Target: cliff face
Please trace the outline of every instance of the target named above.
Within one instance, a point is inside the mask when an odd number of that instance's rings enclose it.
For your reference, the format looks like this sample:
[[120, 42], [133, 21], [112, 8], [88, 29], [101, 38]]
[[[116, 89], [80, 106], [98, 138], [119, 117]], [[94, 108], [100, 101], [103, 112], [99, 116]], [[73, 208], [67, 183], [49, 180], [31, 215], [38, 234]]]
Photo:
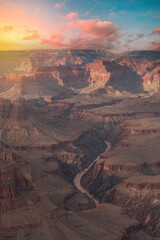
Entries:
[[149, 69], [148, 63], [143, 64], [143, 62], [130, 59], [125, 59], [121, 62], [97, 60], [93, 63], [89, 63], [84, 66], [75, 67], [73, 66], [49, 66], [33, 68], [29, 73], [19, 73], [5, 74], [0, 80], [2, 87], [0, 97], [4, 98], [15, 99], [19, 96], [28, 99], [40, 98], [41, 97], [51, 99], [61, 99], [63, 95], [65, 97], [77, 94], [77, 89], [79, 93], [91, 92], [96, 90], [98, 95], [98, 89], [102, 89], [104, 93], [117, 94], [121, 95], [124, 92], [132, 94], [144, 94], [144, 91], [158, 91], [159, 87], [159, 67], [158, 63], [150, 63], [152, 70]]
[[160, 190], [159, 175], [151, 177], [145, 176], [133, 177], [128, 179], [124, 181], [120, 184], [118, 185], [106, 195], [105, 200], [106, 201], [118, 205], [122, 206], [123, 211], [127, 214], [132, 217], [134, 217], [140, 221], [141, 222], [148, 233], [157, 237], [160, 235], [160, 197], [159, 199]]
[[[0, 138], [4, 143], [13, 147], [17, 147], [19, 146], [20, 148], [25, 147], [50, 147], [53, 143], [57, 143], [58, 141], [56, 137], [55, 136], [53, 129], [47, 126], [39, 117], [38, 113], [29, 105], [25, 99], [21, 98], [18, 99], [12, 102], [7, 100], [1, 100], [0, 104], [0, 108], [4, 110], [4, 114], [2, 111], [2, 115], [0, 117], [1, 126], [0, 131]], [[47, 119], [51, 118], [49, 113], [45, 113]], [[41, 118], [43, 119], [44, 118], [44, 114], [42, 114]]]
[[159, 60], [153, 61], [151, 61], [145, 58], [135, 59], [126, 58], [119, 62], [122, 66], [126, 66], [136, 72], [143, 80], [143, 87], [145, 91], [151, 91], [155, 92], [159, 90], [160, 88], [160, 64]]
[[3, 146], [2, 142], [0, 148], [0, 214], [5, 212], [11, 209], [12, 208], [16, 207], [20, 204], [17, 200], [17, 198], [21, 192], [31, 191], [33, 188], [30, 175], [26, 170], [26, 166], [25, 162], [19, 162], [20, 157], [16, 154], [13, 152], [11, 152]]

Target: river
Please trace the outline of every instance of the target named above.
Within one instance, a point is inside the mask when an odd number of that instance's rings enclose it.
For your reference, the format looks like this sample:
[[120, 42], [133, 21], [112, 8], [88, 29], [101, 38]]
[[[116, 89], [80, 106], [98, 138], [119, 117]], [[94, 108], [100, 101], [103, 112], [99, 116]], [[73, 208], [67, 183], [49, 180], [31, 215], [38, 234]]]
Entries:
[[[99, 201], [94, 198], [93, 195], [90, 194], [87, 189], [84, 188], [81, 184], [81, 180], [85, 173], [91, 168], [93, 164], [99, 160], [100, 156], [102, 153], [89, 165], [89, 167], [80, 172], [76, 175], [74, 179], [74, 183], [77, 189], [88, 196], [89, 198], [93, 200], [97, 208], [98, 206], [99, 208]], [[111, 143], [107, 141], [105, 141], [106, 146], [107, 144], [107, 149], [103, 152], [105, 152], [109, 151], [111, 147]]]

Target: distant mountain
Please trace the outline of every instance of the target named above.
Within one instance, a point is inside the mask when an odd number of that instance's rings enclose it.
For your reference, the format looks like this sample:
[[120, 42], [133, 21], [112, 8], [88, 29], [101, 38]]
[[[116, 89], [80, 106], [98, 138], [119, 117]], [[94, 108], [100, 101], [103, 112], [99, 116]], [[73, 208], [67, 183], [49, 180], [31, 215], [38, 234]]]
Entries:
[[15, 71], [15, 68], [17, 68], [21, 62], [23, 58], [30, 54], [32, 52], [31, 51], [26, 51], [28, 50], [24, 51], [0, 51], [0, 76], [6, 73], [11, 73]]
[[145, 58], [149, 61], [155, 61], [160, 59], [160, 51], [147, 50], [143, 50], [141, 51], [135, 51], [129, 52], [122, 54], [119, 55], [119, 58], [125, 58], [136, 59], [140, 59]]
[[7, 86], [12, 85], [8, 90], [0, 93], [0, 97], [10, 99], [15, 99], [18, 97], [22, 97], [26, 99], [37, 99], [41, 97], [46, 98], [52, 99], [57, 98], [65, 98], [72, 95], [84, 93], [90, 93], [95, 89], [104, 88], [107, 90], [112, 88], [112, 92], [116, 91], [123, 92], [138, 93], [143, 92], [142, 81], [141, 77], [131, 69], [111, 61], [96, 60], [95, 62], [87, 64], [88, 65], [77, 67], [66, 66], [44, 67], [38, 67], [27, 73], [23, 73], [19, 74], [16, 73], [8, 74], [1, 78], [0, 83], [4, 84], [5, 81]]
[[8, 73], [0, 77], [0, 83], [1, 87], [0, 92], [0, 98], [16, 99], [18, 97], [22, 97], [26, 99], [36, 99], [40, 98], [57, 99], [61, 99], [70, 97], [76, 94], [89, 94], [95, 90], [100, 93], [99, 89], [103, 90], [103, 93], [114, 95], [127, 93], [136, 94], [148, 92], [155, 92], [159, 90], [160, 82], [160, 64], [158, 52], [152, 51], [136, 51], [119, 58], [113, 60], [114, 55], [113, 55], [102, 50], [70, 50], [38, 50], [31, 53], [23, 60], [19, 69], [23, 70], [22, 72]]
[[43, 50], [30, 50], [8, 51], [0, 51], [0, 76], [1, 76], [5, 73], [12, 73], [16, 71], [30, 71], [32, 68], [44, 66], [66, 65], [68, 66], [73, 65], [84, 65], [89, 62], [93, 62], [96, 59], [111, 59], [115, 58], [116, 55], [112, 53], [105, 50], [96, 50], [86, 49], [82, 50], [78, 49], [45, 49]]
[[27, 56], [23, 59], [19, 66], [16, 69], [16, 71], [30, 71], [32, 68], [46, 66], [55, 66], [59, 65], [72, 66], [77, 66], [84, 65], [97, 59], [105, 59], [109, 60], [114, 59], [116, 55], [110, 52], [104, 50], [80, 49], [54, 49], [50, 50], [39, 50], [32, 52]]

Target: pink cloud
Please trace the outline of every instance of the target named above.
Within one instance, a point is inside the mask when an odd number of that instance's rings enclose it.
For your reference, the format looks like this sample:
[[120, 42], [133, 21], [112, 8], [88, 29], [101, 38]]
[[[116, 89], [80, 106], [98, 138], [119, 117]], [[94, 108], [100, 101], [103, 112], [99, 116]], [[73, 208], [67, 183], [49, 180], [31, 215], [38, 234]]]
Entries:
[[[53, 47], [57, 47], [76, 48], [100, 48], [108, 46], [112, 47], [114, 42], [120, 37], [120, 34], [118, 34], [119, 28], [117, 25], [110, 22], [105, 21], [103, 22], [97, 19], [86, 20], [82, 20], [76, 19], [78, 20], [73, 20], [67, 23], [66, 28], [62, 31], [64, 31], [64, 34], [58, 33], [53, 33], [50, 38], [51, 39], [43, 39], [41, 40], [41, 44], [46, 44]], [[67, 36], [63, 35], [67, 33]], [[73, 31], [74, 33], [74, 38], [73, 35]]]
[[67, 0], [63, 0], [65, 1], [57, 3], [54, 4], [54, 8], [61, 8], [65, 5], [66, 1]]
[[54, 8], [60, 8], [61, 6], [61, 4], [57, 3], [54, 5]]
[[150, 42], [153, 44], [151, 45], [158, 46], [160, 45], [160, 42], [154, 41]]
[[35, 40], [40, 39], [40, 34], [36, 31], [38, 30], [27, 30], [27, 35], [23, 37], [23, 40]]
[[69, 13], [65, 16], [61, 17], [63, 20], [70, 21], [75, 20], [78, 16], [79, 15], [75, 12], [71, 12]]
[[112, 12], [108, 15], [111, 16], [116, 15], [114, 14], [116, 13]]
[[59, 33], [52, 33], [51, 38], [51, 40], [62, 42], [65, 38], [65, 36], [63, 34]]
[[152, 35], [155, 34], [160, 34], [160, 28], [155, 29], [152, 33]]
[[70, 41], [70, 46], [69, 46], [70, 48], [85, 49], [104, 48], [102, 47], [109, 48], [113, 48], [113, 46], [111, 42], [105, 42], [101, 39], [99, 38], [95, 39], [82, 36], [78, 36], [77, 38], [72, 38]]
[[151, 46], [149, 46], [149, 50], [156, 50], [160, 51], [160, 42], [156, 41], [152, 41], [151, 43], [150, 41]]
[[51, 39], [41, 39], [41, 44], [46, 44], [50, 46], [59, 48], [66, 47], [67, 49], [67, 45], [64, 43], [63, 42], [64, 38], [65, 40], [65, 36], [63, 34], [59, 33], [52, 33], [51, 37], [49, 38]]
[[41, 42], [41, 44], [47, 44], [49, 46], [56, 48], [62, 48], [66, 46], [64, 44], [60, 42], [56, 42], [50, 39], [42, 39]]
[[109, 39], [110, 38], [115, 39], [115, 37], [111, 35], [118, 34], [116, 34], [119, 29], [118, 25], [114, 24], [111, 22], [103, 21], [103, 22], [99, 20], [95, 19], [90, 19], [92, 20], [84, 20], [70, 21], [67, 26], [68, 26], [68, 29], [77, 29], [81, 32], [79, 33], [85, 34], [91, 37], [104, 37]]

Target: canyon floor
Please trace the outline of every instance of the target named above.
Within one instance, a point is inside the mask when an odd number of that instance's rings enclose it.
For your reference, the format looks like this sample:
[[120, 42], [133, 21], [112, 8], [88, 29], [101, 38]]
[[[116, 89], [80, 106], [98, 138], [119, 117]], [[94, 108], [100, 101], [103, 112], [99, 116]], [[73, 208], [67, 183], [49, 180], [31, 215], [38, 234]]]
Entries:
[[[100, 50], [34, 50], [36, 51], [1, 52], [0, 87], [0, 240], [73, 240], [159, 240], [160, 236], [160, 51], [136, 51], [119, 56]], [[74, 180], [82, 173], [78, 189]]]

